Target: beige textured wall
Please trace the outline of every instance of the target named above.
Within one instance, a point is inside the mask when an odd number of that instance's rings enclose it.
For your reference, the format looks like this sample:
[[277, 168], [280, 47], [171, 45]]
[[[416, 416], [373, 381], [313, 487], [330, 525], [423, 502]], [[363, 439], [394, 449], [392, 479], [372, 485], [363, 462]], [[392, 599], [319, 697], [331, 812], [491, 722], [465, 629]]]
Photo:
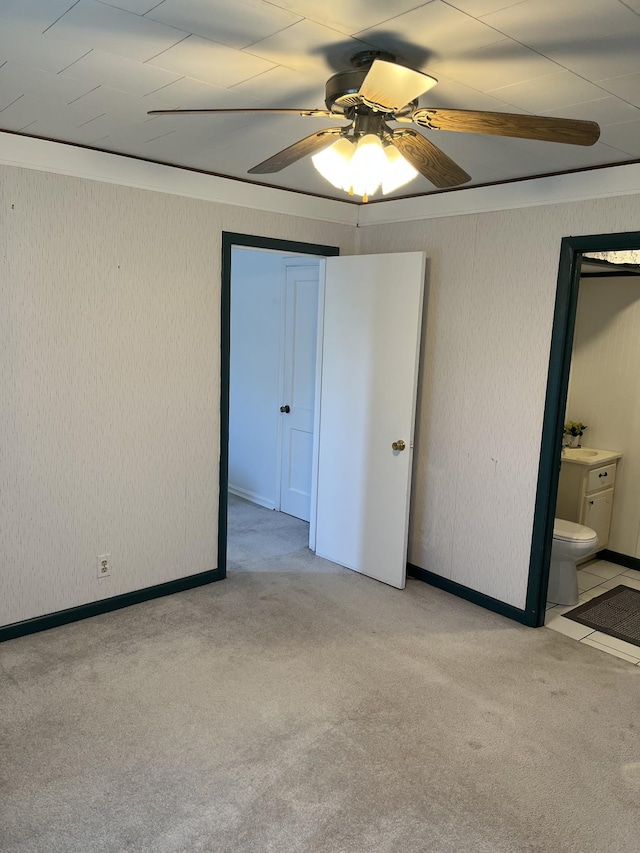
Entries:
[[580, 285], [567, 409], [568, 419], [579, 420], [589, 425], [582, 440], [585, 446], [622, 451], [623, 455], [617, 469], [609, 549], [636, 557], [640, 526], [640, 277], [624, 278], [584, 278]]
[[522, 609], [525, 603], [550, 342], [561, 240], [563, 236], [640, 230], [640, 197], [623, 197], [361, 228], [361, 253], [424, 250], [429, 258], [429, 285], [425, 308], [426, 333], [421, 365], [409, 548], [410, 562]]
[[[10, 167], [0, 167], [0, 436], [0, 625], [10, 623], [215, 568], [217, 537], [219, 324], [220, 249], [223, 230], [339, 245], [343, 254], [423, 250], [429, 255], [429, 279], [419, 400], [409, 559], [418, 565], [517, 607], [524, 607], [551, 329], [561, 236], [640, 230], [640, 198], [636, 196], [367, 227], [358, 229]], [[113, 576], [97, 581], [95, 557], [104, 551], [112, 554]]]
[[[218, 460], [220, 250], [222, 230], [338, 245], [345, 254], [352, 253], [356, 229], [34, 171], [0, 166], [0, 626], [216, 568]], [[96, 574], [96, 556], [111, 553], [112, 577], [98, 581]]]

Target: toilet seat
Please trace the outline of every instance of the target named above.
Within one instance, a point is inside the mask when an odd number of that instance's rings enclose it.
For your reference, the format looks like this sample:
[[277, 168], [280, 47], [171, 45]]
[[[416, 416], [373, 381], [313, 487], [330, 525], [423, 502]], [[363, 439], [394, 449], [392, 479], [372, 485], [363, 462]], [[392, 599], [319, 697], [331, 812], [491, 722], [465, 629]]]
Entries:
[[584, 543], [597, 541], [597, 536], [591, 528], [572, 522], [563, 519], [555, 518], [554, 521], [553, 538], [560, 541]]

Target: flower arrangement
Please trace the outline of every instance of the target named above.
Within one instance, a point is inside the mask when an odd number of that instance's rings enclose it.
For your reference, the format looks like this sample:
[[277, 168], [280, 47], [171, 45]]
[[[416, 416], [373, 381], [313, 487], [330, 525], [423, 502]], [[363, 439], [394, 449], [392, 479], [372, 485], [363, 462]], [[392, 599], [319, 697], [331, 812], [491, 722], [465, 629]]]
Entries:
[[570, 421], [564, 424], [563, 434], [568, 435], [575, 437], [582, 436], [584, 432], [587, 428], [587, 426], [580, 422]]

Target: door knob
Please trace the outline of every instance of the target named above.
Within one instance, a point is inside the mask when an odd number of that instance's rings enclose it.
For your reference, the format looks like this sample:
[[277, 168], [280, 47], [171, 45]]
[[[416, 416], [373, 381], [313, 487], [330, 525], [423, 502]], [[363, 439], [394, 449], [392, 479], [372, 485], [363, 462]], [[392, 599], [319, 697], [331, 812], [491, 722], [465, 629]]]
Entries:
[[406, 445], [404, 440], [397, 440], [399, 441], [394, 441], [392, 444], [392, 449], [395, 451], [401, 451], [405, 450]]
[[288, 405], [284, 405], [280, 407], [280, 412], [283, 413], [290, 413], [290, 406]]

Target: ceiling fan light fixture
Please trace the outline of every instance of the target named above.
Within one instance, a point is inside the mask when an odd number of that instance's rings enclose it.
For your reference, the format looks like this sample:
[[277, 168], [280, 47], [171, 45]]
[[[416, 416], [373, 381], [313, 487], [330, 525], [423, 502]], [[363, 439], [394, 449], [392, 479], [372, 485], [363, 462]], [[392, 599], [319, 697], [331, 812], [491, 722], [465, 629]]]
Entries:
[[349, 164], [347, 184], [342, 187], [349, 192], [364, 197], [372, 195], [379, 187], [388, 168], [388, 163], [380, 137], [374, 134], [365, 134], [358, 142], [354, 153]]
[[311, 157], [312, 161], [317, 171], [330, 183], [338, 189], [342, 189], [347, 182], [350, 163], [355, 150], [353, 143], [347, 137], [340, 137], [336, 142]]
[[384, 149], [387, 160], [387, 168], [384, 176], [382, 180], [382, 194], [386, 195], [403, 186], [415, 178], [419, 173], [406, 159], [395, 146], [389, 145]]
[[382, 194], [388, 194], [403, 186], [419, 174], [393, 145], [384, 146], [380, 136], [370, 133], [362, 136], [355, 145], [351, 137], [342, 136], [331, 145], [312, 156], [312, 162], [317, 171], [332, 185], [353, 195], [361, 196], [365, 201], [382, 186]]

